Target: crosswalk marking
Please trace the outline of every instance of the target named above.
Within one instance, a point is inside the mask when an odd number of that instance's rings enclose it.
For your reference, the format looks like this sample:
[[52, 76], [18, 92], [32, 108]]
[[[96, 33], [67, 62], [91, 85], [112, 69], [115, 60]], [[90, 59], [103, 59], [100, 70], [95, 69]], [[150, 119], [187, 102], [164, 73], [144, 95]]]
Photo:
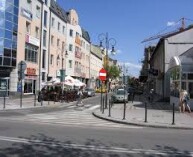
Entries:
[[73, 106], [75, 108], [71, 108], [67, 110], [58, 111], [46, 113], [32, 114], [28, 114], [24, 116], [20, 117], [6, 117], [2, 119], [5, 119], [10, 120], [23, 121], [36, 123], [55, 124], [61, 125], [64, 126], [68, 126], [87, 127], [95, 127], [114, 128], [141, 128], [143, 127], [136, 126], [132, 126], [121, 124], [111, 122], [99, 119], [93, 116], [92, 113], [93, 110], [99, 107], [99, 105], [95, 105], [97, 106], [92, 106], [89, 108], [84, 108], [84, 110], [76, 110], [76, 108], [77, 107]]

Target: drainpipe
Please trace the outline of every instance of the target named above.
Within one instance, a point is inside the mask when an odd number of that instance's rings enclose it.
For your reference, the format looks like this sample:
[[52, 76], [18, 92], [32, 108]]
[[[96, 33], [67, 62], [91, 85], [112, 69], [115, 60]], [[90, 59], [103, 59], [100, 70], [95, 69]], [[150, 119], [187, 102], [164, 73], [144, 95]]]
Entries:
[[47, 69], [48, 72], [47, 73], [47, 80], [48, 82], [49, 71], [50, 67], [49, 69], [50, 57], [50, 38], [51, 24], [51, 9], [49, 9], [50, 11], [49, 24], [49, 35], [48, 44], [49, 42], [48, 47], [48, 59], [47, 66], [48, 64]]
[[42, 26], [43, 12], [43, 2], [41, 2], [41, 27], [40, 40], [40, 49], [39, 53], [40, 51], [39, 58], [39, 92], [41, 88], [40, 81], [41, 83], [41, 60], [42, 56], [41, 58], [42, 54]]

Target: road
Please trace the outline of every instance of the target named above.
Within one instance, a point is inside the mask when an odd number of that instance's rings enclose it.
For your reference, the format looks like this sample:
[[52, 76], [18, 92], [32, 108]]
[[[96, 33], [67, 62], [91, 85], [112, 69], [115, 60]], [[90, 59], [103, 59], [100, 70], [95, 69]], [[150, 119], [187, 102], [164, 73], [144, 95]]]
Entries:
[[15, 111], [4, 113], [0, 112], [0, 156], [4, 157], [8, 156], [18, 157], [22, 156], [43, 157], [84, 157], [88, 156], [97, 157], [130, 157], [141, 156], [145, 157], [163, 156], [193, 156], [193, 150], [192, 143], [193, 135], [192, 131], [188, 130], [161, 129], [140, 127], [124, 125], [109, 122], [98, 119], [92, 116], [91, 112], [99, 106], [95, 106], [100, 102], [100, 97], [96, 95], [96, 97], [84, 100], [85, 107], [75, 107], [74, 105], [57, 109], [52, 112], [48, 109], [41, 112], [37, 110], [29, 110]]

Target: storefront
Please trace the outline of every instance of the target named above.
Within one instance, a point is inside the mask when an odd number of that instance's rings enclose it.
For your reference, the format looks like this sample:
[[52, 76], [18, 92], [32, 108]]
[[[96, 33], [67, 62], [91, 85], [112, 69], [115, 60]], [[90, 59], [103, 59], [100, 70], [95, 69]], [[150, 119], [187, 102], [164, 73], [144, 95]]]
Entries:
[[190, 104], [191, 109], [193, 109], [193, 48], [190, 49], [181, 55], [179, 56], [175, 56], [171, 58], [169, 66], [170, 78], [170, 104], [176, 103], [174, 104], [177, 105], [178, 105], [180, 92], [182, 89], [187, 91], [189, 93], [190, 97], [189, 106]]
[[25, 77], [24, 84], [24, 94], [34, 94], [36, 90], [36, 84], [38, 77], [37, 79], [36, 70], [35, 68], [27, 68], [27, 73]]

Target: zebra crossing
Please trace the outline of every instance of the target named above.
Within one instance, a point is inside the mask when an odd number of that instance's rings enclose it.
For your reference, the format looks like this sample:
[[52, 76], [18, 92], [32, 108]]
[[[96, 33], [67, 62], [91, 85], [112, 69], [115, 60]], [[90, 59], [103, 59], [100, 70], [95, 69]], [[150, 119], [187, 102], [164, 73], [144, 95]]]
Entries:
[[49, 125], [58, 125], [65, 126], [84, 127], [96, 127], [115, 128], [141, 128], [143, 127], [125, 125], [123, 124], [119, 124], [103, 120], [97, 118], [92, 115], [92, 111], [99, 107], [99, 105], [92, 106], [87, 104], [88, 105], [82, 106], [69, 106], [67, 110], [63, 110], [52, 112], [47, 113], [29, 114], [24, 115], [26, 116], [14, 117], [10, 117], [9, 120], [20, 121], [22, 121], [34, 123], [39, 123]]

